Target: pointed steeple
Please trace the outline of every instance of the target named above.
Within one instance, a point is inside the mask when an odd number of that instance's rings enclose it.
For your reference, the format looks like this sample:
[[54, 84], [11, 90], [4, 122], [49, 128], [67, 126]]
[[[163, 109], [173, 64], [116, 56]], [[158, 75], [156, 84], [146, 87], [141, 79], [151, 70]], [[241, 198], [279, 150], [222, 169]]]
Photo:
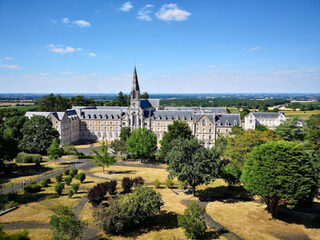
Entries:
[[136, 69], [136, 65], [134, 68], [134, 69], [132, 85], [131, 92], [131, 100], [140, 100], [140, 90], [139, 86], [137, 73]]

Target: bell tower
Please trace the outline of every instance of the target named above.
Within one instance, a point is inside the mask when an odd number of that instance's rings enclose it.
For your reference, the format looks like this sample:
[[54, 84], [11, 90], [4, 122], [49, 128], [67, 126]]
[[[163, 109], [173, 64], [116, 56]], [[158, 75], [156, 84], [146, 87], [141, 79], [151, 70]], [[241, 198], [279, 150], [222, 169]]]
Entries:
[[139, 86], [137, 73], [136, 69], [136, 65], [134, 68], [132, 84], [131, 90], [130, 105], [128, 113], [128, 122], [131, 129], [131, 130], [142, 127], [143, 125], [143, 111], [140, 106], [140, 90]]

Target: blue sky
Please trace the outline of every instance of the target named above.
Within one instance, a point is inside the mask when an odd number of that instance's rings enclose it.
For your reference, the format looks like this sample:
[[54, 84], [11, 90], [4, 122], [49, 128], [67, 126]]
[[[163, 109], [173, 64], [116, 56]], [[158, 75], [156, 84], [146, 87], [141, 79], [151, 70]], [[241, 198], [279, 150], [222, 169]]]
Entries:
[[120, 91], [129, 92], [134, 64], [137, 67], [141, 90], [151, 93], [243, 93], [266, 92], [305, 92], [320, 93], [320, 0], [267, 0], [263, 1], [251, 0], [179, 0], [174, 1], [152, 0], [121, 1], [117, 0], [27, 0], [0, 0], [0, 92], [69, 93], [115, 93]]

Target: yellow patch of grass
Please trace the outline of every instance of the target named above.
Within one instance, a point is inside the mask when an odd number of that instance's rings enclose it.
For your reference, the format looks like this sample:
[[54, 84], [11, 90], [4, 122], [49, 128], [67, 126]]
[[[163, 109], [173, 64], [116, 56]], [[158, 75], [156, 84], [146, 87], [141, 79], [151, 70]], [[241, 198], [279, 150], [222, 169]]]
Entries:
[[313, 110], [311, 111], [286, 111], [285, 114], [286, 117], [294, 117], [305, 118], [309, 118], [311, 115], [316, 114], [320, 114], [320, 110]]
[[[50, 229], [38, 228], [40, 229], [28, 229], [28, 235], [31, 240], [46, 240], [51, 238]], [[12, 234], [20, 232], [24, 230], [5, 230], [4, 232], [8, 234]]]
[[251, 201], [248, 202], [224, 203], [216, 201], [208, 204], [206, 210], [209, 215], [216, 221], [245, 239], [251, 240], [262, 239], [273, 240], [290, 235], [291, 237], [298, 236], [301, 238], [319, 239], [320, 233], [320, 229], [315, 229], [307, 228], [302, 225], [294, 224], [290, 224], [276, 219], [272, 219], [265, 209], [265, 205], [256, 203]]
[[[105, 173], [102, 173], [102, 167], [99, 167], [93, 168], [89, 171], [99, 176], [103, 176], [109, 178], [113, 178], [119, 180], [120, 180], [124, 177], [129, 177], [131, 178], [139, 176], [143, 177], [145, 181], [150, 182], [155, 181], [153, 180], [159, 179], [163, 184], [167, 178], [168, 173], [165, 169], [147, 168], [138, 167], [118, 166], [114, 165], [107, 168], [105, 168]], [[107, 174], [107, 171], [120, 171], [124, 173], [111, 174]]]

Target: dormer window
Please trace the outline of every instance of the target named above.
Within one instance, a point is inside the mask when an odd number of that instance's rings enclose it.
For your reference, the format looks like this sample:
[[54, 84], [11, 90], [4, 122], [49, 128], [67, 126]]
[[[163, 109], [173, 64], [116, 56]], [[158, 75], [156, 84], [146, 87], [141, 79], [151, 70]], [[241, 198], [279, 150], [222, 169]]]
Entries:
[[94, 113], [94, 117], [96, 120], [97, 117]]

